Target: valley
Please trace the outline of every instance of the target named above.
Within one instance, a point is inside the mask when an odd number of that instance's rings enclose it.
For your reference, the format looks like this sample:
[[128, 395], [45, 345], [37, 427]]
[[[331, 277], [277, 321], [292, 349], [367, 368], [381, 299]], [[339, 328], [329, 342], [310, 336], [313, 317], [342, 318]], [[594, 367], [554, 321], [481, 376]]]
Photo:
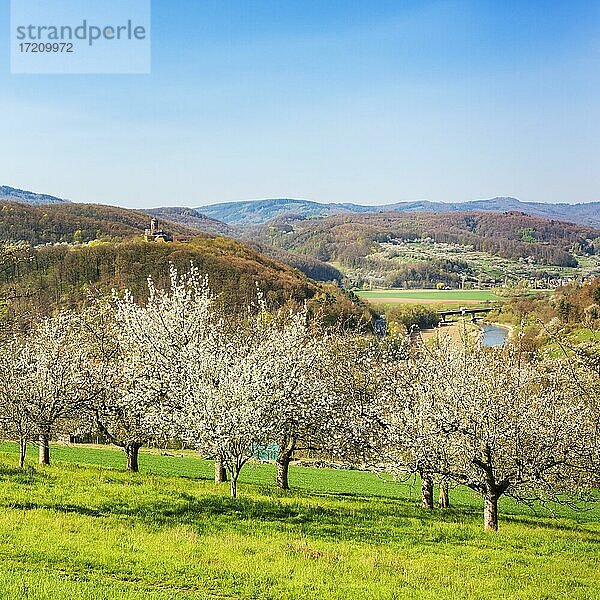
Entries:
[[[464, 598], [488, 597], [499, 589], [514, 598], [537, 598], [540, 585], [554, 597], [586, 597], [598, 588], [592, 539], [598, 527], [596, 462], [573, 462], [597, 447], [597, 412], [572, 385], [571, 370], [594, 393], [599, 387], [594, 359], [600, 330], [599, 229], [518, 214], [464, 213], [364, 214], [309, 218], [278, 218], [259, 226], [231, 226], [187, 208], [146, 211], [71, 203], [0, 203], [0, 329], [4, 341], [0, 365], [5, 386], [0, 403], [0, 461], [6, 564], [0, 577], [0, 594], [16, 600], [26, 587], [32, 598], [142, 598], [205, 597], [207, 592], [239, 598], [396, 597], [398, 570], [425, 552], [426, 559], [403, 578], [411, 598], [459, 594], [465, 580], [455, 568], [477, 569], [479, 583]], [[493, 439], [495, 465], [508, 460], [507, 492], [491, 506], [485, 468], [473, 471], [483, 442]], [[536, 576], [528, 591], [497, 566], [510, 560], [517, 540], [522, 571]], [[540, 543], [553, 562], [552, 573], [539, 566]], [[527, 441], [516, 456], [512, 435], [517, 426]], [[557, 442], [561, 453], [560, 481], [553, 480]], [[451, 460], [439, 461], [437, 449], [454, 448]], [[264, 564], [255, 555], [273, 550], [278, 556]], [[547, 479], [533, 486], [527, 475], [535, 470]], [[441, 551], [450, 557], [433, 575]], [[521, 503], [531, 496], [536, 502], [534, 512]], [[374, 572], [373, 584], [365, 584], [364, 571]], [[565, 496], [583, 512], [560, 504]], [[60, 412], [46, 414], [58, 397]], [[452, 425], [458, 421], [473, 424], [458, 431]]]
[[553, 288], [573, 280], [582, 280], [598, 274], [600, 262], [596, 256], [596, 241], [600, 235], [600, 230], [570, 223], [547, 220], [518, 213], [502, 213], [467, 212], [442, 214], [436, 213], [336, 215], [324, 218], [278, 218], [264, 225], [244, 228], [241, 239], [259, 239], [264, 246], [270, 245], [301, 256], [309, 256], [332, 265], [344, 275], [344, 285], [357, 290], [376, 288], [404, 289], [439, 288], [462, 289], [491, 287], [505, 289], [515, 287], [542, 289]]
[[[184, 270], [191, 261], [207, 274], [220, 304], [235, 311], [254, 300], [257, 283], [272, 307], [299, 307], [306, 301], [312, 314], [330, 324], [344, 323], [353, 327], [370, 327], [378, 314], [384, 314], [402, 328], [436, 326], [439, 310], [481, 306], [499, 308], [493, 319], [515, 324], [523, 307], [531, 305], [535, 313], [557, 314], [553, 292], [590, 282], [600, 273], [599, 229], [515, 213], [464, 212], [432, 213], [348, 213], [325, 216], [316, 214], [279, 216], [259, 225], [230, 225], [193, 209], [176, 207], [139, 211], [108, 206], [54, 201], [54, 197], [17, 190], [23, 201], [0, 204], [0, 239], [4, 244], [0, 272], [0, 297], [4, 299], [2, 320], [21, 326], [36, 314], [49, 314], [58, 308], [85, 306], [93, 295], [128, 288], [143, 298], [148, 273], [164, 286], [169, 262]], [[169, 243], [149, 243], [142, 240], [151, 215], [177, 241]], [[560, 317], [566, 321], [575, 316], [573, 332], [584, 319], [582, 308]], [[33, 206], [24, 200], [31, 197], [45, 204]], [[533, 318], [549, 320], [544, 314]], [[546, 344], [541, 337], [535, 344]]]

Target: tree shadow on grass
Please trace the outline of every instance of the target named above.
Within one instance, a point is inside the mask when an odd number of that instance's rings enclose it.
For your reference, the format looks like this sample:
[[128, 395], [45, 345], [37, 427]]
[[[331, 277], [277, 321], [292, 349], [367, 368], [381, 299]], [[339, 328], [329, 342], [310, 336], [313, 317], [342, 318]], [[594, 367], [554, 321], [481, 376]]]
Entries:
[[521, 514], [517, 515], [507, 514], [500, 514], [500, 527], [505, 524], [523, 525], [534, 528], [582, 534], [586, 536], [586, 540], [600, 545], [600, 538], [597, 533], [594, 533], [583, 527], [583, 523], [578, 521], [566, 522], [563, 517], [556, 517], [546, 514], [537, 514], [533, 511], [529, 514]]
[[[423, 510], [417, 504], [388, 500], [379, 500], [375, 506], [366, 506], [350, 501], [349, 506], [325, 507], [317, 504], [271, 499], [231, 498], [214, 494], [197, 497], [191, 494], [180, 493], [166, 500], [144, 502], [142, 497], [134, 504], [107, 503], [94, 508], [78, 504], [58, 504], [38, 502], [9, 503], [8, 507], [20, 510], [42, 509], [97, 518], [126, 518], [138, 521], [152, 528], [167, 528], [184, 525], [201, 534], [208, 534], [229, 531], [250, 535], [276, 531], [295, 532], [309, 538], [332, 541], [343, 540], [377, 545], [393, 543], [397, 541], [405, 543], [463, 543], [472, 539], [479, 540], [481, 535], [479, 527], [481, 516], [478, 511], [460, 508]], [[517, 524], [539, 529], [576, 533], [582, 540], [600, 543], [596, 533], [580, 527], [545, 518], [505, 515], [501, 515], [501, 524]], [[465, 527], [451, 527], [458, 524]]]
[[[374, 507], [367, 507], [351, 502], [348, 506], [326, 507], [311, 503], [268, 499], [232, 498], [216, 495], [195, 496], [182, 493], [165, 500], [146, 502], [141, 497], [138, 502], [131, 504], [107, 503], [94, 508], [78, 504], [59, 504], [35, 501], [7, 504], [11, 508], [26, 511], [40, 509], [97, 518], [126, 518], [140, 522], [151, 528], [166, 528], [184, 525], [203, 535], [226, 531], [233, 531], [246, 535], [258, 535], [262, 532], [284, 531], [297, 533], [308, 538], [332, 541], [346, 540], [374, 545], [388, 544], [397, 541], [406, 542], [408, 537], [414, 538], [415, 542], [440, 541], [432, 538], [432, 525], [442, 523], [462, 523], [475, 519], [458, 510], [438, 511], [424, 511], [410, 504], [391, 501], [380, 502]], [[476, 535], [471, 527], [443, 538], [449, 541], [458, 535], [462, 540]]]
[[[199, 495], [181, 492], [160, 500], [145, 501], [143, 494], [134, 497], [127, 503], [108, 500], [94, 507], [76, 503], [61, 504], [50, 501], [6, 502], [7, 507], [23, 511], [41, 509], [98, 518], [129, 518], [157, 528], [186, 525], [202, 533], [230, 530], [249, 532], [264, 530], [297, 531], [303, 535], [333, 540], [344, 539], [376, 544], [391, 542], [402, 531], [418, 537], [420, 541], [436, 541], [432, 529], [448, 526], [447, 531], [437, 534], [438, 541], [478, 536], [482, 510], [471, 505], [457, 503], [455, 507], [448, 509], [422, 510], [413, 497], [395, 498], [368, 495], [363, 492], [331, 492], [296, 489], [288, 492], [262, 485], [252, 487], [264, 498], [250, 498], [242, 496], [236, 499], [213, 493]], [[574, 532], [599, 544], [598, 536], [575, 521], [571, 523], [531, 512], [518, 514], [501, 512], [501, 523], [564, 532]], [[23, 469], [0, 464], [0, 479], [24, 485], [30, 485], [56, 478], [53, 474], [31, 467]], [[196, 482], [202, 477], [177, 477]], [[462, 534], [451, 525], [464, 525]], [[119, 475], [112, 483], [124, 483], [124, 479]], [[132, 476], [127, 481], [143, 485]], [[106, 472], [118, 474], [119, 471], [108, 468]], [[77, 465], [68, 465], [77, 470]]]
[[24, 511], [35, 510], [46, 510], [68, 514], [77, 514], [85, 516], [98, 517], [107, 516], [102, 510], [74, 504], [66, 504], [54, 505], [49, 503], [35, 502], [29, 501], [27, 502], [7, 502], [6, 507], [11, 509]]
[[51, 474], [44, 472], [43, 470], [37, 469], [31, 466], [27, 466], [24, 468], [15, 467], [4, 464], [0, 464], [0, 481], [11, 481], [9, 482], [25, 485], [32, 485], [43, 481], [47, 481], [53, 478]]

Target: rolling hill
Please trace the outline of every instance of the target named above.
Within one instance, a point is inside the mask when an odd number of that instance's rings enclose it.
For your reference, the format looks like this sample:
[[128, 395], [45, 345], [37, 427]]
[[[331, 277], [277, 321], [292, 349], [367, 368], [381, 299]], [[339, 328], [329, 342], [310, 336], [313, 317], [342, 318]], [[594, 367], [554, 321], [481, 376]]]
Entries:
[[[156, 216], [175, 236], [224, 236], [239, 239], [254, 252], [274, 262], [288, 265], [319, 281], [341, 281], [346, 277], [360, 286], [363, 276], [375, 276], [390, 285], [429, 285], [439, 282], [455, 285], [463, 276], [474, 277], [483, 272], [498, 282], [501, 264], [513, 271], [516, 278], [573, 276], [594, 274], [597, 260], [585, 258], [596, 254], [598, 230], [589, 226], [573, 224], [557, 217], [600, 224], [600, 204], [557, 205], [520, 202], [513, 198], [502, 197], [457, 204], [435, 203], [424, 201], [383, 206], [365, 206], [350, 204], [321, 204], [307, 200], [279, 199], [210, 205], [202, 208], [168, 207], [139, 211], [107, 206], [61, 202], [56, 198], [3, 187], [5, 195], [19, 196], [19, 202], [0, 203], [0, 239], [9, 242], [23, 241], [34, 246], [59, 243], [88, 242], [99, 239], [116, 241], [137, 238], [148, 224], [149, 216]], [[390, 249], [397, 241], [430, 239], [447, 247]], [[494, 257], [509, 262], [498, 262], [498, 268], [493, 268]], [[517, 262], [525, 263], [527, 268], [513, 268]], [[586, 271], [576, 271], [583, 259]], [[394, 251], [397, 255], [394, 261], [387, 260]], [[36, 207], [31, 202], [50, 202]], [[478, 263], [466, 265], [466, 259]], [[543, 216], [526, 215], [527, 211]]]
[[162, 220], [179, 223], [193, 230], [218, 235], [223, 235], [243, 240], [254, 249], [262, 254], [299, 270], [311, 278], [321, 282], [341, 281], [343, 277], [342, 273], [334, 267], [315, 258], [292, 253], [268, 243], [262, 243], [244, 236], [244, 227], [230, 226], [220, 221], [210, 218], [194, 209], [179, 207], [165, 207], [167, 208], [147, 209], [145, 212]]
[[235, 238], [236, 228], [216, 219], [209, 217], [195, 209], [184, 207], [164, 207], [154, 209], [145, 209], [144, 212], [157, 218], [157, 219], [179, 224], [191, 229], [217, 235], [223, 235]]
[[275, 240], [279, 246], [289, 251], [303, 253], [326, 261], [337, 260], [345, 256], [364, 256], [378, 243], [395, 239], [401, 240], [430, 237], [438, 241], [472, 245], [478, 249], [487, 249], [500, 255], [515, 258], [533, 257], [542, 264], [560, 265], [564, 262], [572, 262], [570, 250], [575, 243], [591, 251], [591, 241], [600, 236], [600, 229], [525, 215], [517, 212], [503, 213], [470, 212], [442, 213], [404, 213], [389, 212], [373, 214], [341, 214], [321, 219], [291, 218], [282, 217], [263, 225], [247, 229], [246, 235], [254, 239]]
[[250, 201], [230, 202], [199, 207], [197, 210], [208, 216], [232, 225], [244, 226], [264, 223], [279, 216], [296, 215], [306, 217], [322, 217], [343, 212], [373, 212], [376, 207], [362, 207], [350, 204], [323, 204], [308, 200], [292, 199], [267, 199]]
[[147, 277], [151, 275], [159, 286], [167, 285], [169, 264], [173, 262], [180, 270], [186, 270], [192, 261], [206, 275], [219, 303], [229, 312], [235, 312], [255, 302], [257, 285], [264, 292], [267, 303], [273, 307], [300, 306], [306, 301], [312, 312], [322, 314], [325, 322], [334, 323], [340, 321], [352, 326], [369, 321], [372, 315], [357, 298], [333, 285], [317, 283], [298, 270], [262, 254], [242, 242], [192, 231], [177, 224], [165, 223], [165, 228], [176, 234], [186, 236], [188, 242], [162, 243], [144, 242], [141, 235], [150, 217], [142, 212], [107, 206], [75, 204], [60, 204], [37, 207], [23, 204], [5, 203], [0, 205], [0, 316], [4, 322], [24, 324], [37, 315], [50, 313], [58, 307], [77, 307], [85, 304], [98, 292], [109, 293], [113, 290], [131, 289], [136, 297], [143, 298], [147, 290]]
[[[525, 215], [519, 212], [501, 213], [476, 212], [448, 213], [389, 212], [360, 214], [344, 213], [324, 218], [280, 217], [266, 224], [246, 228], [244, 235], [253, 240], [272, 245], [293, 253], [309, 256], [335, 265], [357, 285], [377, 278], [390, 287], [434, 286], [437, 282], [457, 286], [463, 275], [475, 278], [482, 273], [494, 273], [493, 280], [502, 279], [499, 270], [489, 268], [495, 261], [515, 271], [515, 279], [533, 277], [557, 277], [567, 269], [573, 274], [580, 261], [589, 262], [595, 257], [600, 229]], [[512, 269], [524, 264], [526, 269]], [[596, 267], [591, 264], [588, 274]], [[428, 249], [417, 245], [427, 244]]]
[[[26, 204], [4, 202], [0, 204], [0, 240], [13, 242], [24, 241], [32, 245], [63, 242], [70, 243], [76, 240], [84, 242], [104, 238], [127, 238], [141, 235], [149, 223], [150, 217], [143, 212], [103, 205], [66, 203], [60, 203], [37, 206]], [[189, 235], [196, 232], [181, 225], [169, 223], [168, 228], [172, 233], [179, 235]]]
[[[580, 203], [576, 204], [560, 203], [524, 202], [512, 197], [494, 197], [494, 198], [451, 203], [422, 200], [381, 205], [362, 205], [350, 203], [323, 203], [302, 199], [277, 198], [212, 204], [196, 208], [178, 207], [166, 207], [151, 209], [145, 211], [164, 219], [199, 230], [219, 234], [228, 235], [233, 232], [226, 226], [243, 226], [261, 224], [280, 216], [323, 217], [346, 213], [415, 212], [459, 212], [470, 211], [493, 212], [522, 212], [529, 215], [593, 226], [600, 226], [600, 202]], [[0, 186], [0, 202], [15, 202], [37, 206], [44, 205], [69, 203], [69, 200], [41, 193], [36, 193], [7, 186]]]
[[39, 205], [63, 203], [66, 203], [70, 201], [50, 195], [36, 193], [6, 186], [0, 186], [0, 202], [17, 202], [35, 205]]
[[529, 215], [593, 226], [600, 226], [600, 202], [573, 204], [558, 204], [525, 202], [509, 197], [496, 197], [491, 199], [454, 203], [432, 202], [426, 200], [410, 202], [402, 202], [386, 205], [360, 205], [348, 203], [334, 203], [324, 204], [308, 200], [294, 199], [271, 199], [213, 204], [196, 209], [205, 215], [232, 225], [254, 225], [263, 223], [280, 216], [324, 217], [346, 213], [415, 212], [436, 212], [440, 213], [474, 211], [485, 212], [520, 212]]
[[[529, 215], [593, 226], [600, 226], [600, 202], [580, 203], [576, 204], [560, 203], [524, 202], [512, 197], [494, 197], [494, 198], [451, 203], [422, 200], [381, 205], [362, 205], [350, 203], [323, 203], [302, 199], [277, 198], [212, 204], [196, 208], [176, 207], [149, 208], [147, 212], [169, 221], [211, 233], [228, 235], [233, 232], [226, 226], [244, 226], [261, 224], [280, 216], [324, 217], [345, 213], [416, 212], [462, 212], [469, 211], [492, 212], [522, 212]], [[50, 195], [23, 190], [7, 186], [0, 186], [0, 202], [14, 202], [33, 205], [65, 204], [71, 201]]]

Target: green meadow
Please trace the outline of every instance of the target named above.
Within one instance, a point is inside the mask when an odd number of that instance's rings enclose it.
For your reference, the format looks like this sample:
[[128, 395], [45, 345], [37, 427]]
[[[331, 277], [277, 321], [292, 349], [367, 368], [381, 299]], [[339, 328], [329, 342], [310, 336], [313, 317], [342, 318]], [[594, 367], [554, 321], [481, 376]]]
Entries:
[[426, 303], [429, 301], [467, 301], [474, 302], [497, 301], [502, 299], [489, 290], [433, 290], [429, 289], [423, 290], [381, 289], [382, 290], [362, 291], [355, 292], [359, 297], [370, 300], [376, 299], [382, 301], [396, 299], [414, 300], [415, 302]]
[[532, 512], [507, 500], [501, 506], [500, 530], [496, 535], [482, 532], [480, 501], [467, 490], [453, 490], [451, 510], [420, 510], [417, 482], [399, 483], [367, 472], [291, 467], [291, 493], [275, 489], [273, 464], [250, 463], [243, 469], [238, 500], [230, 499], [227, 486], [212, 483], [212, 464], [191, 454], [142, 452], [139, 474], [124, 473], [124, 456], [116, 449], [89, 447], [52, 447], [52, 467], [27, 466], [24, 471], [17, 468], [17, 446], [3, 443], [0, 448], [0, 599], [5, 600], [73, 600], [277, 599], [536, 599], [592, 599], [600, 597], [600, 511], [596, 508], [576, 513], [562, 508], [557, 517]]

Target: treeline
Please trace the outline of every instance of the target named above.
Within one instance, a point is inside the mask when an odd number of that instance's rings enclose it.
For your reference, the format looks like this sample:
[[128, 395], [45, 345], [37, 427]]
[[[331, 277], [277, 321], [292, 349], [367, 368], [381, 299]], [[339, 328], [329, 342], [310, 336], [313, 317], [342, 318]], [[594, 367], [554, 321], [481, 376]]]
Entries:
[[302, 272], [309, 277], [317, 281], [327, 282], [331, 282], [335, 281], [339, 283], [343, 281], [344, 277], [342, 273], [332, 265], [306, 255], [300, 255], [292, 253], [277, 247], [259, 243], [248, 242], [248, 244], [259, 252], [282, 263], [286, 264]]
[[399, 267], [387, 273], [385, 277], [385, 286], [393, 288], [409, 287], [422, 287], [426, 288], [431, 287], [438, 283], [442, 283], [452, 287], [458, 287], [462, 282], [462, 275], [476, 275], [466, 262], [449, 259], [432, 259], [431, 261], [425, 262], [417, 262], [397, 263]]
[[595, 278], [585, 283], [573, 283], [557, 288], [551, 296], [540, 294], [535, 295], [527, 294], [516, 295], [512, 297], [503, 305], [501, 315], [506, 320], [518, 324], [523, 321], [528, 322], [538, 321], [543, 324], [547, 324], [553, 321], [566, 325], [577, 327], [588, 327], [595, 330], [600, 329], [600, 278]]
[[600, 355], [587, 352], [576, 353], [568, 362], [528, 353], [518, 346], [490, 350], [466, 340], [456, 346], [446, 339], [414, 347], [405, 336], [380, 337], [321, 327], [306, 312], [269, 311], [262, 294], [236, 318], [218, 305], [200, 270], [193, 268], [182, 276], [172, 266], [165, 290], [150, 280], [145, 302], [128, 293], [101, 299], [94, 307], [82, 312], [65, 311], [37, 322], [28, 334], [7, 336], [0, 348], [0, 426], [4, 436], [20, 442], [20, 465], [24, 466], [27, 443], [39, 443], [41, 465], [50, 463], [50, 439], [64, 432], [97, 432], [124, 450], [129, 471], [137, 472], [139, 448], [152, 441], [175, 442], [194, 448], [215, 460], [215, 480], [229, 478], [232, 496], [236, 498], [239, 473], [260, 447], [277, 444], [277, 485], [288, 490], [289, 463], [301, 449], [312, 449], [364, 468], [386, 471], [400, 478], [420, 475], [423, 508], [433, 509], [434, 483], [440, 486], [440, 506], [449, 507], [452, 486], [466, 486], [481, 496], [486, 530], [498, 529], [498, 500], [505, 495], [524, 502], [589, 500], [600, 483], [599, 405], [595, 400], [600, 389]]
[[474, 278], [478, 275], [467, 262], [451, 259], [434, 258], [428, 261], [409, 260], [403, 261], [387, 258], [367, 256], [350, 260], [348, 266], [348, 276], [351, 280], [353, 285], [360, 288], [372, 284], [374, 274], [379, 286], [390, 288], [431, 288], [440, 283], [453, 287], [462, 286], [463, 276]]
[[399, 327], [408, 333], [418, 332], [419, 330], [428, 329], [435, 327], [439, 324], [441, 319], [436, 310], [429, 306], [414, 304], [401, 304], [386, 311], [386, 319], [388, 324], [393, 328]]
[[535, 351], [550, 345], [554, 346], [564, 344], [567, 351], [572, 342], [571, 334], [587, 330], [588, 334], [582, 333], [583, 338], [595, 339], [595, 332], [600, 331], [600, 278], [595, 278], [584, 283], [571, 283], [556, 289], [551, 296], [544, 294], [515, 294], [507, 300], [496, 318], [520, 329], [523, 343], [530, 350]]
[[116, 242], [94, 242], [88, 245], [37, 247], [19, 246], [5, 249], [0, 266], [0, 297], [3, 301], [3, 317], [5, 322], [24, 326], [37, 315], [48, 315], [60, 308], [83, 308], [97, 293], [109, 293], [113, 289], [119, 290], [130, 289], [138, 298], [144, 298], [147, 293], [147, 276], [151, 275], [159, 286], [168, 284], [170, 263], [184, 270], [192, 261], [207, 276], [217, 296], [217, 301], [234, 314], [251, 303], [259, 286], [269, 307], [279, 308], [283, 306], [298, 307], [307, 302], [310, 310], [330, 323], [342, 322], [351, 327], [360, 327], [371, 322], [371, 313], [358, 298], [332, 285], [320, 284], [311, 281], [301, 273], [266, 257], [233, 240], [222, 238], [198, 237], [187, 243], [157, 244], [135, 240]]

